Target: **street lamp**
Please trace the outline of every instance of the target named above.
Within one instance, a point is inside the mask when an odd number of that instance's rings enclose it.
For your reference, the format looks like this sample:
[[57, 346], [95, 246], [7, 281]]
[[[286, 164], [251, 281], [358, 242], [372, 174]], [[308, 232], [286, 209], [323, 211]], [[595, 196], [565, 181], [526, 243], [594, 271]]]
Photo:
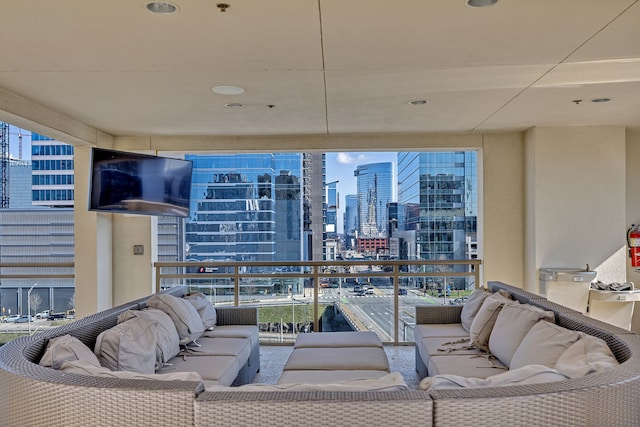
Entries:
[[33, 284], [29, 289], [27, 294], [28, 310], [27, 317], [28, 315], [28, 330], [30, 336], [31, 334], [31, 322], [30, 305], [31, 307], [30, 300], [30, 296], [32, 291], [35, 286], [37, 286], [37, 282], [36, 284]]

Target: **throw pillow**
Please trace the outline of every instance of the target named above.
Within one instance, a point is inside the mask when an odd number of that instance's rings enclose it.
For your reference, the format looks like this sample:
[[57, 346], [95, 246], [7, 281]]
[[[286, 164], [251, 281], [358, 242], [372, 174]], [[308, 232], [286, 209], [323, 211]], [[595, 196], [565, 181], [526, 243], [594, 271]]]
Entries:
[[156, 339], [156, 361], [155, 370], [159, 369], [167, 362], [178, 354], [180, 350], [179, 343], [180, 340], [175, 325], [169, 316], [161, 310], [152, 308], [148, 308], [143, 310], [129, 310], [123, 313], [118, 316], [118, 323], [124, 322], [132, 318], [138, 317], [142, 317], [156, 322], [156, 327], [155, 331]]
[[514, 302], [499, 293], [494, 293], [485, 299], [473, 320], [469, 332], [471, 345], [483, 351], [489, 351], [489, 347], [488, 343], [490, 335], [496, 320], [497, 316], [504, 305]]
[[203, 323], [197, 311], [192, 304], [186, 300], [167, 294], [156, 294], [147, 299], [147, 306], [159, 309], [168, 314], [174, 323], [180, 339], [180, 344], [185, 345], [198, 339], [203, 334], [204, 330]]
[[185, 296], [185, 299], [191, 303], [197, 311], [203, 323], [204, 330], [214, 330], [217, 320], [216, 311], [214, 307], [204, 294], [199, 292], [195, 292]]
[[77, 338], [67, 334], [62, 336], [56, 337], [49, 340], [45, 352], [40, 360], [39, 365], [46, 367], [52, 367], [58, 370], [64, 361], [69, 361], [82, 360], [99, 367], [100, 363], [92, 350]]
[[581, 337], [580, 333], [560, 326], [553, 323], [544, 321], [536, 323], [530, 330], [524, 338], [514, 353], [509, 366], [514, 369], [533, 364], [542, 365], [552, 368], [556, 368], [556, 363], [562, 354], [574, 343]]
[[556, 364], [556, 369], [566, 375], [572, 378], [576, 378], [595, 373], [600, 373], [611, 367], [619, 365], [619, 363], [604, 340], [584, 333], [580, 332], [581, 338], [572, 345], [561, 355]]
[[490, 352], [504, 364], [510, 367], [512, 358], [516, 350], [532, 327], [539, 321], [542, 320], [550, 322], [554, 322], [554, 312], [547, 311], [529, 304], [521, 304], [517, 302], [512, 303], [504, 305], [497, 317], [489, 339], [489, 346]]
[[134, 317], [100, 333], [97, 338], [94, 351], [101, 365], [112, 370], [131, 371], [146, 374], [151, 374], [155, 372], [156, 352], [156, 322], [142, 317]]
[[478, 288], [471, 293], [462, 307], [461, 316], [460, 315], [462, 327], [468, 332], [470, 331], [471, 324], [478, 311], [486, 298], [492, 295], [492, 293], [483, 288]]

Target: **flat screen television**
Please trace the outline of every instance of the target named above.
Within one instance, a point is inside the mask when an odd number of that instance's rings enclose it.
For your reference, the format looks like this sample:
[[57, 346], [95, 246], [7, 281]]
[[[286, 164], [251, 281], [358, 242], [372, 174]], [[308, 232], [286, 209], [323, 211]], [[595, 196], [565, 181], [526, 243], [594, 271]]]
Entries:
[[92, 148], [89, 200], [89, 210], [107, 212], [188, 217], [192, 174], [192, 161], [97, 148]]

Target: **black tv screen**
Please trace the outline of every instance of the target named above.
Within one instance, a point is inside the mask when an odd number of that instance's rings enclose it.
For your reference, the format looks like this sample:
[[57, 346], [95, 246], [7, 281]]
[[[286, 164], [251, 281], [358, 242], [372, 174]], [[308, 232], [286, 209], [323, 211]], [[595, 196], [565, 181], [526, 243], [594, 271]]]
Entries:
[[189, 206], [192, 171], [192, 161], [97, 148], [92, 148], [91, 173], [89, 210], [111, 212], [151, 215], [161, 215], [185, 217], [189, 216]]

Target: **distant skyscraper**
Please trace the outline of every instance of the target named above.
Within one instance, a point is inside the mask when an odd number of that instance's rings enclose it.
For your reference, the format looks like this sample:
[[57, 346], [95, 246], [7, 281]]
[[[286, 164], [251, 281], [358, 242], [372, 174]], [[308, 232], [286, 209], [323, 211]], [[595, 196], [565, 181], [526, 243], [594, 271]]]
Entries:
[[432, 260], [449, 259], [466, 259], [466, 238], [471, 235], [475, 241], [477, 226], [477, 163], [475, 151], [463, 151], [459, 152], [398, 152], [398, 176], [399, 230], [416, 230], [416, 254], [422, 259]]
[[31, 191], [32, 179], [32, 172], [31, 163], [27, 161], [11, 159], [9, 162], [9, 180], [8, 184], [9, 192], [9, 209], [23, 209], [32, 207], [32, 195]]
[[303, 240], [302, 155], [292, 153], [269, 154], [216, 155], [212, 156], [186, 155], [186, 159], [193, 161], [193, 171], [191, 201], [191, 216], [186, 223], [186, 243], [188, 247], [187, 260], [245, 261], [303, 260]]
[[[10, 209], [0, 210], [0, 263], [72, 263], [74, 259], [74, 213], [72, 208], [54, 209]], [[42, 277], [37, 280], [38, 285], [32, 292], [39, 295], [42, 302], [38, 311], [49, 309], [62, 311], [73, 308], [74, 278], [50, 278]], [[0, 305], [2, 314], [27, 314], [27, 291], [33, 284], [33, 279], [11, 278], [2, 278], [0, 282]], [[51, 269], [38, 269], [37, 272], [46, 276], [47, 273], [64, 274], [73, 274], [74, 267]], [[4, 267], [1, 272], [6, 275], [22, 273], [19, 268]]]
[[74, 162], [73, 158], [74, 150], [73, 146], [65, 144], [48, 137], [33, 133], [31, 137], [32, 159], [32, 202], [34, 206], [69, 207], [74, 207]]
[[365, 238], [386, 236], [388, 222], [387, 213], [387, 204], [393, 201], [394, 197], [394, 165], [390, 162], [379, 163], [359, 165], [354, 173], [357, 179], [358, 213], [358, 218], [359, 236]]
[[337, 181], [325, 184], [326, 213], [325, 225], [326, 235], [327, 239], [333, 239], [337, 238], [338, 231], [337, 226], [337, 219], [338, 201], [339, 195], [337, 189]]
[[345, 247], [348, 249], [353, 249], [355, 242], [356, 232], [358, 229], [358, 198], [357, 194], [345, 195], [345, 210], [343, 218], [344, 233]]

